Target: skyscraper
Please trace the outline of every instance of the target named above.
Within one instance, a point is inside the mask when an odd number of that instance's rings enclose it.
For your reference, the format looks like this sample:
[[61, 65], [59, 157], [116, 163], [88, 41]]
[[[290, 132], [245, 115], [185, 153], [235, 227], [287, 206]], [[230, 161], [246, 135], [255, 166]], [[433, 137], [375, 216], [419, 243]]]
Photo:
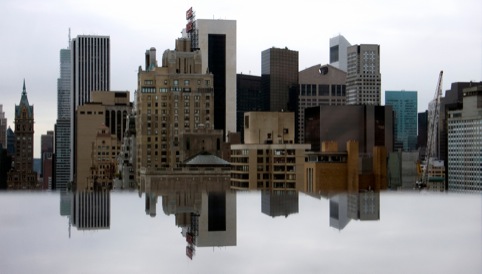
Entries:
[[251, 111], [259, 111], [263, 110], [263, 106], [261, 98], [261, 77], [253, 75], [237, 74], [237, 100], [236, 105], [237, 119], [237, 124], [236, 131], [240, 133], [241, 140], [244, 140], [244, 113]]
[[4, 105], [0, 104], [0, 146], [4, 148], [5, 150], [7, 147], [7, 142], [6, 138], [7, 134], [7, 119], [5, 116], [5, 112], [3, 112], [3, 106]]
[[70, 45], [71, 53], [71, 105], [70, 114], [71, 112], [70, 122], [71, 128], [70, 132], [71, 136], [70, 149], [70, 165], [71, 169], [70, 174], [70, 181], [73, 181], [76, 171], [75, 155], [76, 155], [75, 145], [77, 140], [75, 140], [76, 132], [75, 115], [78, 107], [86, 103], [90, 102], [91, 91], [106, 91], [110, 90], [110, 36], [84, 35], [80, 35], [75, 38], [73, 38]]
[[33, 138], [34, 134], [34, 110], [33, 105], [30, 105], [27, 96], [25, 82], [24, 80], [22, 94], [20, 104], [15, 106], [15, 135], [16, 139], [15, 146], [14, 165], [8, 174], [7, 185], [8, 189], [33, 189], [38, 187], [37, 176], [36, 172], [33, 171], [33, 148], [34, 142]]
[[289, 101], [290, 93], [296, 93], [298, 86], [298, 73], [299, 63], [298, 65], [299, 56], [298, 51], [294, 51], [287, 48], [273, 48], [262, 51], [261, 55], [262, 61], [261, 68], [262, 72], [261, 79], [261, 91], [265, 105], [264, 110], [267, 111], [294, 111], [294, 107], [290, 107], [289, 104], [291, 103], [295, 105], [297, 103]]
[[220, 20], [198, 19], [193, 24], [193, 29], [187, 30], [192, 42], [192, 50], [200, 50], [202, 61], [202, 73], [208, 71], [213, 74], [214, 100], [214, 129], [220, 129], [224, 130], [224, 137], [230, 132], [236, 132], [236, 34], [236, 20]]
[[47, 131], [47, 134], [41, 135], [41, 175], [43, 182], [42, 189], [51, 189], [52, 185], [53, 176], [53, 167], [52, 162], [54, 139], [54, 131]]
[[347, 48], [352, 45], [347, 41], [345, 37], [341, 35], [336, 36], [332, 38], [331, 37], [329, 43], [330, 51], [329, 49], [330, 65], [331, 65], [344, 71], [345, 72], [347, 72]]
[[406, 151], [412, 151], [416, 149], [417, 145], [417, 91], [385, 91], [385, 105], [391, 105], [395, 113], [395, 132], [394, 136], [395, 142], [402, 144], [403, 150]]
[[381, 85], [380, 62], [380, 46], [372, 44], [362, 44], [358, 45], [350, 46], [347, 51], [347, 60], [348, 66], [347, 71], [346, 104], [349, 105], [381, 105]]
[[482, 104], [482, 83], [479, 85], [463, 89], [463, 104], [462, 109], [455, 110], [447, 112], [448, 150], [448, 190], [456, 192], [471, 192], [482, 193], [482, 187], [482, 153], [481, 149], [482, 141]]
[[71, 50], [69, 45], [69, 48], [60, 50], [60, 76], [57, 81], [57, 118], [55, 126], [55, 147], [54, 154], [55, 152], [54, 171], [55, 171], [53, 189], [65, 190], [71, 180], [71, 139], [71, 109], [73, 106], [71, 102], [71, 74], [72, 70], [71, 63]]

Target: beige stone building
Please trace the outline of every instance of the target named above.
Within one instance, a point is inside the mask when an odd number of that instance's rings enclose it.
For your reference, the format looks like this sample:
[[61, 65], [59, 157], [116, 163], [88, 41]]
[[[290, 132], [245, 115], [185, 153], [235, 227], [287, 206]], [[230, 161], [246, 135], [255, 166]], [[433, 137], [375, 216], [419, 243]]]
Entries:
[[304, 164], [306, 151], [312, 147], [308, 144], [304, 145], [294, 144], [294, 113], [290, 112], [247, 112], [244, 116], [244, 136], [245, 144], [231, 145], [231, 163], [232, 167], [231, 176], [231, 187], [235, 189], [256, 189], [279, 190], [302, 190], [304, 178]]
[[[98, 153], [93, 148], [99, 133], [99, 128], [109, 132], [116, 140], [116, 144], [110, 146], [109, 157], [115, 158], [120, 148], [120, 140], [122, 140], [127, 119], [127, 113], [130, 113], [132, 108], [129, 99], [129, 92], [111, 92], [101, 91], [101, 92], [91, 92], [91, 102], [83, 105], [79, 106], [76, 112], [76, 119], [75, 142], [74, 148], [76, 152], [74, 160], [74, 184], [77, 190], [94, 190], [94, 182], [98, 172], [102, 172], [93, 160], [94, 153]], [[112, 184], [106, 182], [105, 185], [111, 187]], [[100, 154], [101, 158], [106, 155]], [[113, 144], [113, 141], [108, 142]]]
[[111, 135], [109, 128], [103, 125], [98, 128], [96, 137], [92, 145], [91, 152], [92, 150], [91, 159], [92, 162], [91, 167], [91, 175], [87, 187], [88, 189], [101, 190], [108, 190], [112, 189], [114, 179], [117, 172], [117, 163], [116, 159], [120, 149], [120, 144], [115, 135]]
[[146, 52], [146, 58], [145, 69], [139, 68], [138, 77], [138, 89], [136, 93], [136, 171], [136, 178], [139, 178], [141, 168], [151, 169], [168, 168], [176, 168], [184, 159], [201, 151], [206, 151], [218, 156], [221, 154], [222, 130], [214, 130], [213, 123], [214, 96], [213, 91], [213, 75], [208, 71], [202, 71], [201, 54], [199, 50], [191, 51], [191, 43], [189, 39], [177, 39], [175, 50], [165, 50], [162, 57], [162, 65], [158, 66], [156, 58], [156, 50], [152, 48]]

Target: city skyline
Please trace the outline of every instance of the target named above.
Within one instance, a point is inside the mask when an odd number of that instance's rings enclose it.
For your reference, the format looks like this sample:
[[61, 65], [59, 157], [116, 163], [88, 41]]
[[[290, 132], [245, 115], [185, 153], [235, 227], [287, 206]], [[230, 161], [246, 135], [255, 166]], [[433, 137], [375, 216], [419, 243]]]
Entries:
[[[7, 1], [0, 3], [1, 26], [0, 35], [9, 38], [9, 42], [1, 45], [0, 56], [3, 61], [0, 65], [0, 87], [5, 115], [9, 126], [13, 128], [14, 108], [24, 77], [29, 88], [29, 100], [36, 108], [34, 156], [40, 158], [40, 135], [54, 129], [56, 117], [57, 80], [59, 76], [59, 50], [68, 47], [68, 36], [70, 27], [72, 38], [82, 34], [111, 36], [111, 90], [129, 90], [132, 102], [137, 83], [137, 69], [143, 63], [142, 52], [153, 46], [160, 52], [174, 48], [174, 39], [181, 37], [181, 31], [186, 25], [185, 11], [193, 6], [197, 19], [228, 19], [237, 21], [237, 73], [261, 75], [261, 52], [272, 47], [288, 48], [299, 52], [299, 71], [317, 64], [329, 64], [329, 39], [341, 34], [352, 44], [380, 44], [380, 62], [382, 78], [381, 90], [383, 103], [385, 90], [418, 90], [418, 112], [425, 111], [435, 92], [438, 72], [444, 69], [443, 94], [452, 82], [479, 81], [482, 74], [481, 57], [481, 23], [477, 16], [482, 7], [479, 1], [456, 2], [450, 1], [434, 4], [428, 1], [406, 1], [402, 3], [355, 2], [325, 3], [302, 1], [299, 5], [274, 8], [257, 3], [236, 4], [212, 1], [195, 2], [191, 1], [178, 1], [166, 4], [153, 1], [143, 1], [118, 5], [113, 9], [109, 1], [85, 1], [81, 3], [51, 0], [42, 2], [24, 1]], [[161, 9], [170, 11], [160, 14]]]

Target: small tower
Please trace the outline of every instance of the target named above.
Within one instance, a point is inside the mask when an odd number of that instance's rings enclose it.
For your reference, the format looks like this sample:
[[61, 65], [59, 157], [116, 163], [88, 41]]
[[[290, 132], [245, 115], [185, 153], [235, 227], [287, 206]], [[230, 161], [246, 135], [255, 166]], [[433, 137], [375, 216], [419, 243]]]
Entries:
[[8, 189], [34, 189], [38, 187], [37, 174], [33, 170], [33, 155], [34, 133], [34, 110], [33, 106], [29, 104], [26, 91], [25, 80], [24, 81], [20, 104], [15, 106], [15, 129], [14, 129], [16, 138], [15, 143], [15, 152], [12, 167], [8, 174], [7, 185]]

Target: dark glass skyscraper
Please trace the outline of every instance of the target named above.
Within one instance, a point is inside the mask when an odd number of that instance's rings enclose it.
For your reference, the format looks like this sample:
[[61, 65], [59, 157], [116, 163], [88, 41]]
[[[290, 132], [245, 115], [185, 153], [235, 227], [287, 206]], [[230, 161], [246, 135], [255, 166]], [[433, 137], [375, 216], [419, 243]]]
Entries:
[[298, 88], [299, 56], [298, 51], [294, 51], [287, 48], [282, 49], [273, 47], [262, 52], [262, 67], [261, 84], [262, 98], [265, 111], [294, 111], [295, 106], [296, 102], [290, 102], [290, 93], [295, 93]]

